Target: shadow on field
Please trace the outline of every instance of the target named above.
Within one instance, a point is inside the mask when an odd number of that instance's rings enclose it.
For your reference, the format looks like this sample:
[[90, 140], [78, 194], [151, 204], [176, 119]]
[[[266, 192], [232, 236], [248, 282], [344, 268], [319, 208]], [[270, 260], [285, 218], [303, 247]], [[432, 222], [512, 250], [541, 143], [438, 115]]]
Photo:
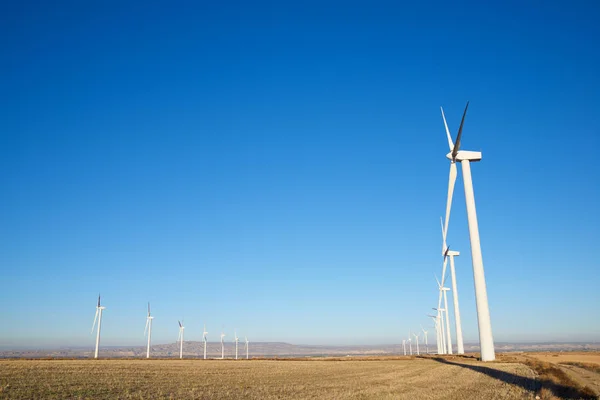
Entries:
[[573, 398], [582, 399], [596, 399], [595, 395], [590, 398], [590, 394], [575, 387], [559, 384], [547, 379], [540, 378], [538, 380], [531, 378], [524, 377], [492, 368], [483, 366], [455, 362], [439, 357], [431, 357], [432, 360], [449, 365], [453, 365], [479, 372], [504, 382], [522, 387], [524, 389], [537, 392], [542, 388], [549, 390], [555, 397], [569, 399]]

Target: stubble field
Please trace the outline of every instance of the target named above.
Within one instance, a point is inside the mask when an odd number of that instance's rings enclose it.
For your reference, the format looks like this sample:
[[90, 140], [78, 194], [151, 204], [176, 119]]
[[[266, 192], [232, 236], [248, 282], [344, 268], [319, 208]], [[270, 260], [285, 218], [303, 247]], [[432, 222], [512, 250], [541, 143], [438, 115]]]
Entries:
[[207, 360], [0, 360], [0, 398], [13, 399], [116, 399], [146, 399], [153, 398], [196, 399], [279, 399], [283, 398], [304, 399], [534, 399], [536, 394], [535, 371], [523, 364], [498, 362], [485, 364], [463, 360], [455, 361], [418, 359], [289, 361], [275, 360]]

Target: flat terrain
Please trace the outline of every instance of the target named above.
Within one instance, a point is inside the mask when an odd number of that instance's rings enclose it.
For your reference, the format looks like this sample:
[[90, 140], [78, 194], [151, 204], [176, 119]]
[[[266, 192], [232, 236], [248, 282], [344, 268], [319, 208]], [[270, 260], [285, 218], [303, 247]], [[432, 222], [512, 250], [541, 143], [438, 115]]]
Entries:
[[523, 364], [498, 362], [485, 364], [467, 360], [437, 361], [433, 359], [407, 359], [337, 361], [331, 360], [306, 361], [260, 360], [82, 360], [0, 360], [0, 399], [79, 399], [83, 398], [110, 399], [174, 398], [179, 399], [279, 399], [283, 398], [310, 399], [534, 399], [536, 387], [533, 370]]
[[574, 381], [581, 386], [589, 388], [596, 395], [600, 397], [600, 353], [589, 353], [573, 352], [571, 353], [528, 353], [527, 357], [533, 358], [545, 362], [551, 363], [555, 365], [564, 372]]

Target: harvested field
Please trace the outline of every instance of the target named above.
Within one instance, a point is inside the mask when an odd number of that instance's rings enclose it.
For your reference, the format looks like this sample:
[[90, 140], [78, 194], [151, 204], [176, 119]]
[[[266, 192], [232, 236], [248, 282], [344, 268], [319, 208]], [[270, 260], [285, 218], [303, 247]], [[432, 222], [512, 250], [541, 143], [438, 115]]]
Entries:
[[535, 399], [536, 384], [533, 371], [527, 366], [517, 363], [483, 363], [426, 359], [352, 361], [286, 361], [264, 360], [237, 361], [169, 360], [22, 360], [0, 361], [0, 399], [60, 399], [64, 398], [125, 399], [160, 398], [195, 399], [269, 399], [284, 398], [307, 399]]
[[556, 364], [567, 362], [572, 362], [591, 363], [600, 365], [600, 353], [596, 352], [578, 352], [560, 353], [545, 352], [541, 353], [527, 353], [528, 356], [533, 357], [540, 360]]

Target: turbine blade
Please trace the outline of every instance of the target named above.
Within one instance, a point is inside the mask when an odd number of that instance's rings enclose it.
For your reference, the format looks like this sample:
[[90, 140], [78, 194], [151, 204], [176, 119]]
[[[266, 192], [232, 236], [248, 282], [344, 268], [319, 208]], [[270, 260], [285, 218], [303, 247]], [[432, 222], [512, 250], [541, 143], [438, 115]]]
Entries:
[[98, 316], [99, 310], [97, 307], [94, 320], [93, 325], [91, 331], [91, 333], [93, 333], [95, 326], [96, 321]]
[[101, 298], [99, 293], [97, 307], [100, 307], [101, 305]]
[[444, 112], [442, 107], [440, 107], [445, 127], [446, 132], [450, 151], [453, 151], [454, 145], [452, 141], [451, 135], [448, 127]]
[[179, 326], [181, 329], [182, 325], [181, 321], [178, 321]]
[[[443, 261], [442, 278], [441, 278], [443, 283], [444, 282], [446, 278], [445, 272], [446, 272], [448, 258], [446, 257], [444, 257]], [[437, 276], [436, 279], [437, 281]], [[439, 280], [438, 283], [439, 285]]]
[[444, 222], [443, 234], [444, 244], [444, 253], [446, 250], [446, 241], [451, 210], [454, 189], [457, 176], [457, 170], [455, 162], [451, 162], [450, 167], [448, 185], [447, 199], [446, 210], [446, 214]]
[[439, 288], [441, 289], [442, 285], [441, 285], [439, 280], [438, 279], [436, 275], [434, 275], [435, 278]]
[[148, 301], [148, 316], [152, 315], [151, 314], [150, 308], [150, 304]]
[[469, 104], [469, 102], [467, 102], [463, 115], [459, 129], [454, 147], [452, 151], [452, 155], [453, 159], [455, 158], [460, 148], [460, 145], [462, 133], [464, 122]]
[[146, 324], [144, 334], [145, 337], [146, 335], [149, 323], [149, 319], [147, 317]]

